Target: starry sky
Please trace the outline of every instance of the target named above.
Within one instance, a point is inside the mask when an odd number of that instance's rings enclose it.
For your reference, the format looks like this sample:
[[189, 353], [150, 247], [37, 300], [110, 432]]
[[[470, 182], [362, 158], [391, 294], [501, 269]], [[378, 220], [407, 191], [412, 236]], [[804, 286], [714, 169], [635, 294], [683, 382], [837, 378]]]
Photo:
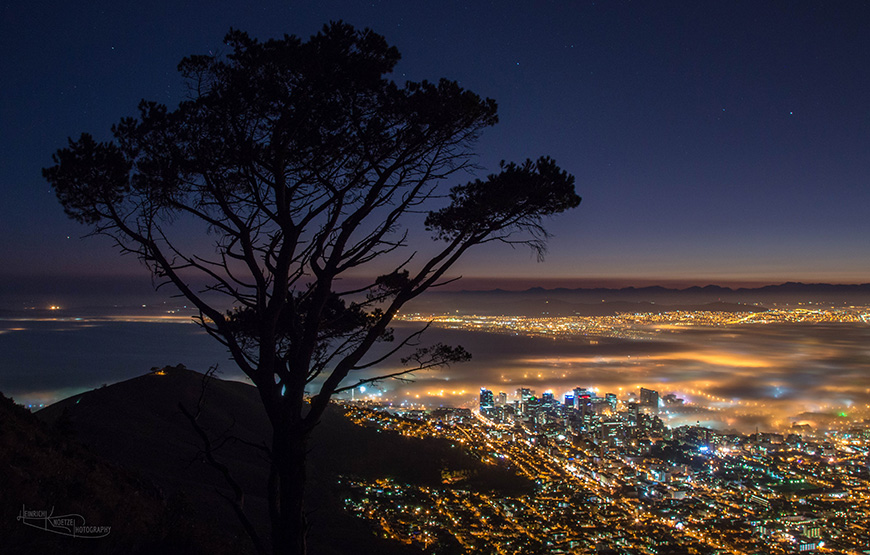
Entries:
[[607, 284], [722, 284], [777, 283], [788, 280], [855, 283], [870, 282], [870, 6], [865, 2], [793, 2], [385, 1], [264, 1], [251, 5], [235, 2], [113, 2], [99, 0], [83, 3], [44, 1], [3, 3], [0, 14], [0, 126], [0, 183], [6, 196], [0, 206], [0, 287], [35, 291], [62, 282], [106, 289], [124, 283], [150, 290], [150, 281], [135, 259], [119, 257], [107, 239], [81, 239], [87, 229], [67, 219], [39, 170], [51, 164], [51, 153], [84, 130], [105, 139], [112, 124], [132, 113], [141, 97], [175, 106], [185, 92], [175, 64], [185, 55], [221, 51], [223, 35], [233, 26], [265, 40], [285, 33], [308, 37], [329, 21], [338, 19], [382, 33], [403, 54], [393, 78], [397, 81], [448, 78], [499, 103], [500, 123], [486, 132], [478, 144], [479, 165], [492, 172], [500, 159], [517, 160], [548, 154], [576, 177], [582, 206], [547, 223], [554, 235], [546, 262], [539, 264], [529, 252], [499, 246], [480, 250], [457, 269], [471, 287], [497, 283], [574, 285]]

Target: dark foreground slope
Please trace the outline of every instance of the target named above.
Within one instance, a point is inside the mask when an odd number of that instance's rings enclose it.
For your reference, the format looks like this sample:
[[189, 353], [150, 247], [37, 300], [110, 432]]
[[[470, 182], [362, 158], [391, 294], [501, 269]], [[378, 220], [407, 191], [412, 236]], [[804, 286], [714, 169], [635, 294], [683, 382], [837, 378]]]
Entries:
[[[65, 429], [97, 456], [107, 459], [154, 486], [156, 507], [129, 508], [130, 518], [112, 525], [112, 536], [120, 538], [134, 531], [126, 522], [142, 521], [138, 516], [163, 511], [162, 507], [183, 507], [199, 528], [213, 530], [220, 547], [206, 552], [250, 553], [249, 544], [234, 515], [217, 493], [230, 494], [220, 474], [203, 461], [199, 439], [178, 407], [180, 403], [195, 413], [203, 390], [203, 375], [183, 368], [168, 368], [165, 373], [154, 373], [78, 395], [40, 411], [39, 417], [52, 427]], [[364, 478], [391, 477], [404, 481], [432, 485], [439, 484], [442, 469], [466, 469], [485, 477], [477, 482], [485, 487], [522, 489], [529, 484], [503, 471], [493, 471], [443, 441], [413, 439], [357, 427], [345, 419], [337, 409], [327, 413], [312, 442], [308, 502], [311, 513], [310, 553], [316, 554], [361, 553], [415, 553], [409, 547], [376, 538], [365, 523], [346, 514], [340, 505], [344, 493], [336, 482], [339, 474]], [[261, 445], [270, 431], [255, 388], [242, 383], [214, 379], [207, 382], [199, 421], [215, 438], [224, 437], [219, 454], [246, 492], [245, 506], [261, 534], [269, 535], [264, 489], [269, 468], [256, 445]], [[62, 505], [47, 493], [33, 502]], [[94, 494], [81, 504], [100, 505], [104, 497]], [[164, 528], [172, 528], [174, 513], [163, 518]], [[56, 437], [45, 440], [48, 450], [60, 440]]]
[[[66, 415], [50, 426], [0, 393], [0, 554], [104, 554], [125, 553], [157, 555], [183, 553], [193, 555], [243, 553], [246, 546], [196, 516], [182, 496], [167, 496], [151, 481], [138, 472], [124, 467], [100, 456], [74, 439]], [[23, 511], [73, 519], [76, 525], [109, 528], [108, 533], [99, 538], [71, 537], [72, 530], [63, 521], [55, 526], [40, 518], [22, 519]]]

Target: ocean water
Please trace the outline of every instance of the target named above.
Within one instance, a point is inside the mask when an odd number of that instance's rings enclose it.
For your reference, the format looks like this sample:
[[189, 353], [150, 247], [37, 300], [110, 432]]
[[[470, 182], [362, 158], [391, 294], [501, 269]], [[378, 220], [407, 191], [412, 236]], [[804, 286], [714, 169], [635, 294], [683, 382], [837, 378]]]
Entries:
[[241, 378], [224, 348], [206, 335], [200, 327], [191, 322], [127, 321], [71, 318], [51, 320], [39, 319], [0, 319], [0, 391], [25, 405], [47, 404], [90, 389], [135, 377], [148, 372], [154, 367], [183, 364], [189, 368], [204, 371], [214, 364], [225, 371], [224, 376]]
[[[531, 337], [449, 329], [432, 328], [423, 336], [426, 345], [439, 342], [466, 347], [473, 355], [472, 361], [410, 375], [411, 382], [385, 380], [353, 393], [396, 403], [474, 407], [481, 386], [511, 396], [519, 387], [529, 387], [539, 394], [551, 390], [557, 398], [576, 387], [596, 388], [601, 396], [611, 391], [622, 398], [644, 386], [685, 400], [685, 407], [667, 411], [670, 424], [699, 423], [727, 429], [751, 430], [757, 426], [783, 430], [800, 421], [822, 426], [836, 418], [860, 419], [870, 416], [870, 326], [863, 324], [779, 324], [720, 328], [691, 328], [646, 340]], [[87, 390], [147, 373], [154, 367], [180, 364], [203, 372], [216, 363], [224, 379], [245, 380], [225, 350], [187, 316], [159, 314], [112, 315], [90, 314], [57, 316], [47, 312], [0, 317], [0, 391], [24, 405], [44, 405]], [[397, 358], [350, 379], [360, 379], [404, 369]], [[396, 324], [397, 341], [417, 328], [413, 324]], [[388, 346], [380, 346], [368, 359], [376, 358]]]

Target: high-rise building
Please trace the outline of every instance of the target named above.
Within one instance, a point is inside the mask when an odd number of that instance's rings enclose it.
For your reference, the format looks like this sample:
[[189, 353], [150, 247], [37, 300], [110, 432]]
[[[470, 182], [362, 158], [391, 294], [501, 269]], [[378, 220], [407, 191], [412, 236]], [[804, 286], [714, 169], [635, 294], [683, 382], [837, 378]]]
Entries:
[[507, 404], [507, 393], [505, 392], [499, 392], [498, 397], [498, 404], [503, 406]]
[[520, 402], [526, 402], [534, 397], [534, 392], [528, 388], [520, 388], [516, 390], [516, 394]]
[[582, 398], [591, 398], [594, 393], [584, 388], [577, 387], [573, 391], [575, 400]]
[[591, 407], [593, 395], [593, 392], [586, 389], [578, 387], [573, 390], [575, 407], [582, 413], [588, 412]]
[[640, 406], [651, 407], [658, 410], [659, 404], [659, 394], [657, 391], [651, 390], [644, 388], [640, 388]]
[[620, 445], [621, 443], [619, 436], [621, 427], [621, 423], [617, 421], [605, 421], [599, 423], [597, 433], [602, 444], [605, 444], [610, 447], [614, 447]]
[[490, 408], [495, 406], [494, 400], [494, 396], [492, 391], [481, 387], [480, 391], [479, 404], [481, 409]]
[[635, 427], [638, 425], [639, 407], [638, 403], [631, 401], [627, 402], [627, 411], [625, 415], [626, 421], [626, 425], [630, 427]]

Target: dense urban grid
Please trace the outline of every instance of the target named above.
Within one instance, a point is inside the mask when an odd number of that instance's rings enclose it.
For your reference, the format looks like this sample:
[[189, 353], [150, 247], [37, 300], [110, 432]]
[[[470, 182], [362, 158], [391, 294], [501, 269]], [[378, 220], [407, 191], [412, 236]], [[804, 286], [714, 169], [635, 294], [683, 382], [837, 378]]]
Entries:
[[[343, 405], [350, 418], [358, 424], [413, 437], [440, 437], [490, 465], [511, 469], [535, 482], [533, 494], [512, 496], [466, 488], [467, 474], [444, 470], [442, 487], [424, 487], [384, 479], [372, 482], [347, 477], [347, 510], [372, 522], [383, 535], [439, 553], [780, 554], [803, 553], [870, 554], [870, 421], [842, 419], [825, 429], [796, 423], [787, 431], [725, 432], [698, 425], [668, 426], [667, 412], [686, 408], [684, 399], [645, 388], [625, 394], [603, 393], [588, 385], [559, 396], [522, 387], [507, 393], [480, 388], [478, 407], [430, 409], [351, 400]], [[434, 319], [444, 325], [489, 331], [549, 335], [582, 334], [636, 338], [666, 330], [668, 326], [820, 322], [867, 323], [867, 308], [791, 308], [752, 313], [684, 312], [589, 317], [549, 318], [446, 316]], [[433, 319], [406, 315], [406, 319]]]
[[510, 395], [481, 389], [479, 409], [445, 408], [430, 410], [396, 408], [363, 402], [345, 403], [346, 412], [356, 423], [417, 437], [442, 437], [471, 452], [486, 463], [509, 467], [535, 481], [534, 495], [511, 497], [463, 490], [464, 475], [444, 472], [442, 488], [428, 488], [382, 480], [372, 483], [348, 480], [352, 493], [345, 502], [349, 510], [378, 524], [385, 535], [408, 543], [452, 545], [457, 553], [606, 553], [645, 554], [684, 553], [870, 553], [870, 472], [868, 468], [869, 425], [865, 422], [819, 434], [809, 429], [795, 429], [794, 433], [725, 434], [701, 426], [666, 427], [657, 414], [662, 407], [682, 400], [646, 389], [624, 400], [611, 393], [602, 397], [580, 387], [560, 400], [548, 393], [539, 396], [525, 387]]

